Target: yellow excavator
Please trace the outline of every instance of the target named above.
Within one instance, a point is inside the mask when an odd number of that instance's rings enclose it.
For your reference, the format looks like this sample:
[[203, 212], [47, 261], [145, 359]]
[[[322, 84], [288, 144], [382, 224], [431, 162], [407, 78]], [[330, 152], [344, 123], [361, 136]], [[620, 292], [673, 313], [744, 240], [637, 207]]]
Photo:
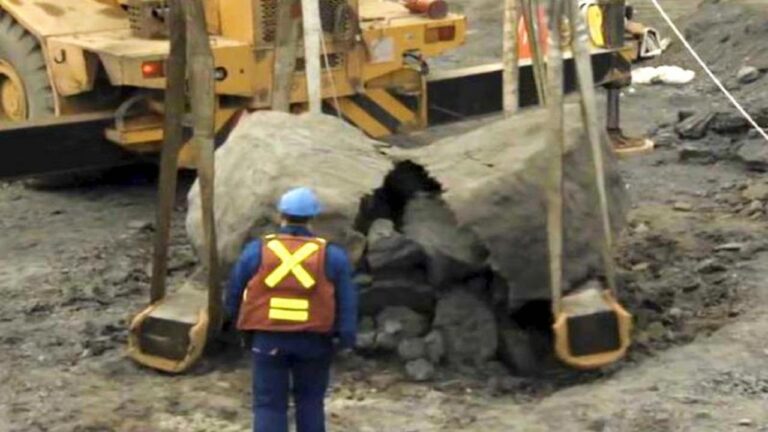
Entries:
[[[0, 139], [3, 143], [23, 141], [24, 145], [4, 145], [0, 157], [0, 179], [115, 165], [137, 156], [158, 154], [163, 143], [164, 100], [170, 44], [168, 19], [171, 3], [166, 0], [0, 0]], [[330, 110], [338, 110], [346, 119], [376, 137], [426, 126], [424, 109], [426, 61], [464, 44], [466, 33], [466, 17], [449, 11], [444, 1], [319, 0], [318, 4], [323, 35], [322, 95]], [[273, 96], [282, 76], [292, 75], [288, 103], [297, 111], [305, 108], [308, 96], [303, 74], [306, 62], [297, 37], [302, 22], [300, 0], [204, 0], [205, 25], [214, 59], [214, 126], [219, 143], [242, 110], [271, 109], [276, 102]], [[181, 167], [195, 167], [187, 128], [179, 162]], [[299, 54], [277, 71], [279, 52], [294, 49]], [[45, 138], [54, 133], [62, 138], [54, 147]]]
[[[0, 179], [106, 168], [157, 155], [162, 148], [166, 110], [164, 95], [168, 74], [170, 1], [161, 0], [0, 0]], [[502, 63], [448, 71], [430, 71], [428, 60], [447, 53], [465, 43], [468, 22], [463, 15], [452, 12], [446, 0], [319, 0], [320, 26], [323, 36], [321, 93], [326, 111], [336, 111], [375, 139], [501, 110]], [[214, 60], [214, 127], [216, 144], [222, 143], [241, 112], [273, 108], [285, 104], [298, 111], [306, 109], [308, 93], [304, 72], [307, 65], [298, 35], [302, 26], [300, 0], [203, 0], [204, 18]], [[643, 148], [646, 143], [625, 140], [619, 131], [619, 89], [629, 84], [629, 64], [636, 59], [655, 55], [654, 32], [628, 19], [624, 0], [593, 0], [583, 5], [589, 21], [591, 54], [595, 82], [608, 88], [609, 126], [626, 151]], [[521, 105], [538, 103], [533, 77], [528, 26], [520, 22]], [[184, 127], [179, 167], [194, 168], [195, 162], [190, 127]], [[566, 53], [566, 87], [574, 89], [573, 59]], [[533, 18], [530, 34], [543, 35], [546, 25]], [[275, 96], [288, 84], [287, 101]]]
[[[222, 293], [218, 269], [213, 203], [216, 92], [215, 58], [206, 28], [204, 3], [200, 0], [171, 0], [166, 17], [169, 27], [171, 47], [166, 65], [167, 87], [164, 100], [165, 118], [155, 244], [153, 263], [150, 304], [132, 320], [129, 336], [129, 355], [140, 364], [171, 373], [184, 372], [200, 358], [208, 342], [220, 330], [222, 318]], [[576, 10], [575, 4], [565, 7], [564, 0], [552, 0], [553, 17], [568, 17], [572, 25], [571, 37], [564, 42], [561, 26], [551, 24], [546, 66], [542, 50], [535, 47], [531, 63], [539, 72], [546, 70], [546, 82], [542, 73], [535, 74], [537, 97], [545, 98], [552, 117], [551, 142], [552, 155], [547, 194], [549, 248], [550, 252], [554, 345], [553, 350], [564, 363], [579, 369], [593, 369], [615, 362], [624, 356], [630, 344], [631, 317], [617, 301], [612, 250], [612, 239], [602, 163], [603, 147], [600, 138], [602, 130], [598, 123], [587, 26]], [[563, 295], [562, 282], [563, 214], [563, 93], [565, 78], [563, 45], [567, 45], [578, 82], [584, 122], [590, 140], [603, 225], [603, 240], [604, 283], [571, 295]], [[205, 236], [204, 277], [199, 280], [185, 282], [171, 290], [166, 290], [167, 253], [179, 158], [186, 141], [184, 123], [192, 124], [191, 144], [195, 152], [200, 188]], [[189, 83], [189, 94], [184, 86]]]

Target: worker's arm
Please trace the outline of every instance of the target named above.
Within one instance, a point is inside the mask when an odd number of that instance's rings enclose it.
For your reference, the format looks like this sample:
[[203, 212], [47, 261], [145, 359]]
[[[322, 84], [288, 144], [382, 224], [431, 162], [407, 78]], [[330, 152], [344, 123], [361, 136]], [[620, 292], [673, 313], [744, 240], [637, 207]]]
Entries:
[[247, 285], [260, 266], [261, 258], [261, 241], [255, 241], [248, 244], [240, 256], [237, 263], [232, 270], [229, 281], [226, 305], [227, 315], [228, 319], [234, 322], [237, 320], [240, 306], [243, 295]]
[[353, 349], [356, 343], [358, 311], [358, 291], [352, 279], [352, 267], [344, 249], [336, 245], [330, 244], [327, 250], [328, 272], [329, 278], [333, 283], [335, 288], [336, 306], [336, 328], [340, 341], [341, 349]]

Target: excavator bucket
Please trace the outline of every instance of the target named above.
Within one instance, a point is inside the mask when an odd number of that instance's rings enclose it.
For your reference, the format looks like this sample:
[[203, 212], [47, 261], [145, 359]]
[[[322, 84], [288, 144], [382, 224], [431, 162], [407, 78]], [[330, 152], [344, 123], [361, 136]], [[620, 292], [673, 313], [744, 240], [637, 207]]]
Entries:
[[178, 291], [149, 306], [135, 317], [130, 326], [128, 355], [140, 364], [169, 373], [179, 373], [186, 370], [199, 359], [203, 352], [208, 338], [210, 322], [205, 287], [192, 282], [186, 282]]
[[574, 368], [587, 370], [600, 368], [617, 361], [624, 357], [631, 341], [632, 316], [621, 306], [610, 291], [598, 288], [593, 288], [563, 298], [561, 311], [555, 320], [553, 327], [555, 338], [555, 351], [558, 358], [566, 364]]

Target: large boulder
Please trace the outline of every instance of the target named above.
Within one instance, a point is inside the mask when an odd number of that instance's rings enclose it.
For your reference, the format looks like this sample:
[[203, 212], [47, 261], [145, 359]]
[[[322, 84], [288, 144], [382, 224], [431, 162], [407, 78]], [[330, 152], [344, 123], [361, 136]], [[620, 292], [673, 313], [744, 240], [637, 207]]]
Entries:
[[[507, 283], [509, 290], [508, 302], [511, 309], [528, 301], [549, 298], [548, 253], [546, 229], [546, 202], [544, 184], [547, 167], [549, 116], [545, 109], [531, 109], [523, 112], [513, 118], [496, 121], [468, 133], [441, 140], [425, 148], [397, 152], [397, 157], [413, 161], [424, 167], [431, 178], [443, 186], [442, 200], [451, 211], [460, 229], [472, 231], [484, 246], [492, 269]], [[565, 115], [566, 154], [564, 160], [564, 213], [565, 239], [564, 266], [566, 290], [601, 269], [600, 248], [601, 226], [590, 147], [584, 129], [578, 104], [567, 104]], [[607, 185], [613, 228], [617, 232], [625, 225], [628, 203], [625, 186], [618, 172], [615, 160], [610, 153], [607, 135], [602, 134]]]
[[[225, 144], [216, 151], [215, 212], [220, 262], [225, 270], [231, 268], [246, 242], [275, 230], [278, 217], [274, 206], [283, 192], [298, 185], [312, 187], [322, 200], [324, 212], [312, 225], [317, 234], [346, 246], [355, 261], [362, 253], [365, 243], [365, 236], [353, 229], [362, 198], [381, 186], [387, 173], [392, 169], [392, 163], [382, 152], [383, 144], [368, 138], [359, 130], [334, 117], [308, 114], [298, 116], [275, 112], [257, 112], [243, 118]], [[202, 253], [203, 237], [198, 183], [196, 181], [189, 193], [189, 207], [186, 224], [188, 234], [197, 251]]]

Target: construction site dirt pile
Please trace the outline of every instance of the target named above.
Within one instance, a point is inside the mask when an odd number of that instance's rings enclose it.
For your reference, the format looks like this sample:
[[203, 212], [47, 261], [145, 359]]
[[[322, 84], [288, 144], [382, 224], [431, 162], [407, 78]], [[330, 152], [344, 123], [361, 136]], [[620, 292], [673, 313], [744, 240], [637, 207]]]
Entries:
[[[737, 5], [711, 0], [703, 1], [697, 10], [679, 23], [686, 38], [711, 70], [732, 90], [745, 96], [755, 89], [759, 89], [761, 85], [755, 83], [768, 69], [768, 17], [763, 13], [759, 13], [747, 6]], [[699, 65], [680, 42], [675, 41], [667, 53], [657, 61], [690, 69], [699, 70]], [[744, 67], [755, 67], [760, 73], [753, 79], [739, 79], [739, 72]], [[699, 84], [711, 86], [710, 80], [701, 73]]]
[[[768, 154], [764, 140], [741, 113], [726, 98], [681, 43], [677, 42], [655, 62], [686, 67], [697, 71], [697, 80], [675, 90], [679, 95], [677, 116], [669, 118], [654, 131], [654, 139], [659, 147], [676, 147], [682, 162], [697, 164], [712, 164], [722, 160], [738, 161], [751, 170], [764, 171], [768, 169]], [[765, 75], [768, 69], [768, 16], [751, 7], [711, 1], [706, 1], [679, 25], [692, 47], [727, 89], [762, 128], [768, 128], [768, 93]], [[696, 93], [708, 96], [706, 103], [693, 103]]]
[[[494, 359], [506, 322], [531, 301], [547, 302], [549, 295], [543, 176], [548, 160], [545, 110], [525, 110], [512, 121], [500, 120], [466, 134], [439, 141], [421, 149], [395, 149], [364, 137], [360, 132], [332, 117], [292, 116], [276, 113], [261, 113], [245, 118], [217, 154], [216, 217], [223, 268], [228, 271], [245, 242], [275, 230], [277, 218], [273, 205], [282, 192], [296, 185], [308, 185], [318, 190], [326, 213], [312, 225], [318, 233], [364, 254], [352, 253], [358, 268], [362, 310], [366, 324], [361, 341], [362, 350], [399, 352], [404, 361], [427, 360], [429, 346], [441, 345], [448, 363], [478, 365]], [[600, 229], [593, 167], [577, 104], [568, 106], [566, 118], [566, 161], [565, 190], [566, 246], [565, 275], [569, 290], [600, 274], [599, 246]], [[616, 231], [622, 229], [627, 208], [625, 188], [609, 156], [608, 183]], [[196, 185], [190, 191], [187, 227], [192, 242], [199, 251], [202, 240]], [[412, 319], [429, 323], [415, 331], [407, 330]], [[430, 362], [441, 362], [443, 353], [434, 354]], [[430, 330], [437, 330], [441, 336], [430, 335]], [[424, 370], [413, 363], [411, 370]]]

